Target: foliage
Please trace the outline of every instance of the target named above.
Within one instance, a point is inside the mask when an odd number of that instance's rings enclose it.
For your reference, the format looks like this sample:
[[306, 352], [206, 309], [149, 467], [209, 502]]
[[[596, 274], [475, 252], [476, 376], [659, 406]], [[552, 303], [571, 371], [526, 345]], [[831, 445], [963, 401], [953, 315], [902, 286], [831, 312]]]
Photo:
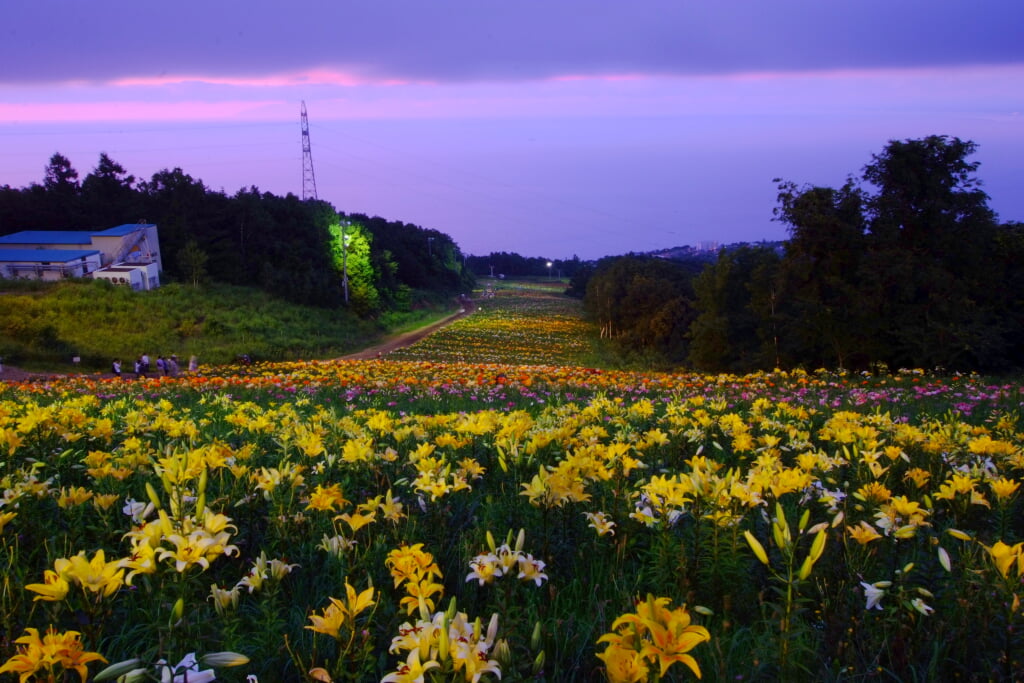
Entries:
[[696, 368], [720, 371], [739, 371], [753, 367], [778, 367], [779, 361], [777, 322], [774, 309], [779, 296], [776, 287], [780, 259], [773, 249], [744, 246], [729, 252], [723, 251], [716, 262], [707, 266], [694, 281], [696, 317], [688, 330], [690, 342], [689, 359]]
[[529, 257], [507, 252], [493, 252], [486, 256], [467, 256], [467, 266], [478, 278], [495, 277], [524, 278], [528, 277], [571, 278], [588, 263], [580, 260], [578, 256], [574, 256], [570, 259], [554, 259], [535, 256]]
[[[207, 277], [211, 282], [260, 288], [292, 303], [336, 309], [344, 306], [342, 269], [336, 265], [330, 228], [339, 224], [339, 215], [327, 201], [303, 201], [291, 194], [281, 197], [259, 191], [257, 187], [242, 188], [232, 196], [212, 190], [179, 168], [158, 170], [149, 180], [138, 180], [103, 152], [95, 169], [79, 184], [78, 174], [67, 157], [56, 153], [45, 168], [44, 182], [22, 189], [0, 187], [0, 235], [26, 229], [103, 229], [140, 219], [158, 225], [166, 279], [195, 284]], [[440, 292], [447, 295], [470, 290], [473, 277], [465, 270], [459, 250], [446, 234], [382, 219], [353, 216], [355, 236], [351, 303], [364, 318], [387, 310], [410, 311], [413, 290]], [[433, 252], [421, 265], [404, 245], [420, 239], [427, 232]]]
[[836, 367], [851, 369], [921, 367], [998, 372], [1023, 365], [1024, 309], [1019, 285], [1024, 274], [1019, 224], [999, 226], [975, 175], [979, 164], [969, 160], [977, 145], [941, 135], [921, 139], [890, 142], [864, 169], [859, 179], [851, 178], [840, 188], [806, 186], [780, 181], [775, 218], [789, 226], [790, 236], [781, 255], [766, 247], [746, 246], [723, 251], [691, 285], [683, 273], [670, 271], [663, 261], [630, 256], [602, 261], [586, 282], [586, 309], [624, 356], [642, 357], [653, 365], [677, 364], [685, 360], [706, 371], [748, 371], [754, 369]]
[[650, 362], [677, 363], [687, 357], [686, 334], [696, 315], [693, 305], [693, 271], [683, 265], [659, 259], [628, 256], [602, 260], [587, 282], [584, 305], [589, 315], [600, 327], [602, 337], [611, 340], [620, 350], [649, 355]]
[[381, 282], [391, 284], [383, 287], [389, 297], [402, 296], [402, 288], [412, 290], [430, 290], [453, 295], [467, 292], [472, 289], [474, 278], [465, 267], [465, 257], [449, 236], [438, 231], [396, 221], [388, 221], [379, 217], [369, 218], [361, 214], [354, 214], [347, 217], [364, 227], [372, 235], [376, 252], [383, 261], [378, 266], [381, 270]]
[[152, 355], [198, 356], [203, 363], [227, 363], [244, 354], [256, 359], [279, 359], [337, 356], [368, 344], [383, 332], [378, 327], [351, 314], [310, 307], [296, 306], [251, 289], [222, 286], [199, 288], [172, 284], [155, 290], [136, 292], [98, 280], [68, 281], [17, 294], [15, 289], [0, 297], [0, 353], [9, 363], [55, 370], [68, 367], [72, 356], [79, 356], [83, 368], [108, 370], [113, 359], [120, 358], [128, 369], [131, 360], [146, 352]]

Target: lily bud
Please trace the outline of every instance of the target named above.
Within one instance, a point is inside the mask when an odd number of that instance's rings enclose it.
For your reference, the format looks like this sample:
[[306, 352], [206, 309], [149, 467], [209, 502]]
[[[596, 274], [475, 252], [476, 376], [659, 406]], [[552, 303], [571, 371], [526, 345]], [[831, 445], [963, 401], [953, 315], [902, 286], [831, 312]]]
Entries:
[[203, 515], [206, 505], [206, 491], [208, 476], [208, 470], [205, 466], [200, 475], [197, 490], [197, 499], [196, 508], [197, 516]]
[[814, 563], [811, 556], [809, 554], [805, 559], [799, 571], [798, 576], [799, 580], [805, 580], [810, 574], [813, 568]]
[[171, 623], [172, 625], [181, 619], [183, 615], [184, 607], [184, 601], [180, 596], [174, 604], [171, 615]]
[[776, 513], [775, 517], [777, 522], [788, 530], [788, 521], [786, 518], [784, 510], [780, 502], [776, 502]]
[[494, 659], [497, 660], [502, 667], [509, 667], [512, 663], [512, 653], [510, 647], [505, 639], [501, 639], [495, 643], [493, 650]]
[[748, 531], [744, 531], [744, 536], [748, 544], [751, 548], [758, 560], [767, 566], [769, 564], [769, 560], [764, 548], [758, 540]]
[[169, 536], [173, 534], [174, 532], [173, 526], [168, 516], [164, 510], [160, 509], [158, 513], [161, 524], [161, 530], [164, 535]]
[[165, 471], [160, 474], [160, 480], [165, 491], [169, 496], [173, 496], [174, 488], [170, 480]]
[[807, 534], [816, 534], [821, 531], [825, 529], [829, 528], [830, 524], [827, 522], [821, 522], [808, 529]]
[[490, 643], [494, 643], [498, 629], [498, 613], [494, 612], [489, 622], [485, 640]]
[[[779, 520], [775, 520], [772, 525], [773, 538], [777, 548], [783, 549], [788, 547], [786, 535], [783, 531], [782, 524]], [[785, 528], [788, 532], [788, 527]]]
[[817, 534], [814, 539], [809, 555], [809, 559], [811, 559], [812, 564], [817, 562], [823, 553], [827, 538], [827, 534], [823, 528]]
[[150, 482], [146, 482], [145, 486], [147, 495], [153, 505], [157, 510], [161, 510], [161, 502], [159, 497], [155, 489]]
[[457, 607], [456, 597], [452, 596], [448, 609], [446, 611], [446, 620], [450, 621], [455, 618]]
[[249, 663], [250, 659], [246, 656], [242, 654], [229, 651], [222, 651], [204, 655], [200, 658], [200, 662], [204, 665], [216, 668], [219, 667], [225, 667], [240, 666]]
[[450, 633], [449, 635], [450, 620], [446, 615], [442, 623], [438, 637], [438, 660], [441, 662], [447, 661], [448, 657], [450, 645]]
[[122, 676], [127, 676], [136, 671], [147, 671], [144, 669], [139, 669], [138, 666], [142, 660], [138, 658], [134, 658], [112, 664], [97, 673], [93, 680], [96, 681], [103, 681], [112, 679], [116, 679]]
[[539, 675], [543, 668], [545, 661], [545, 653], [542, 649], [537, 655], [534, 660], [532, 668], [532, 675], [535, 676]]

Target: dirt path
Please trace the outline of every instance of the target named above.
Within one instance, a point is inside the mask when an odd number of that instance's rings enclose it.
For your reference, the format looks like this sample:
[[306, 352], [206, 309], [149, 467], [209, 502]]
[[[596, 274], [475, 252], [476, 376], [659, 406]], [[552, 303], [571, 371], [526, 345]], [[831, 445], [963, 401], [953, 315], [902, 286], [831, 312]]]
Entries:
[[475, 310], [475, 306], [471, 299], [461, 297], [459, 301], [462, 307], [458, 312], [454, 313], [443, 319], [431, 324], [415, 330], [390, 337], [386, 339], [381, 343], [358, 352], [341, 357], [341, 360], [365, 360], [383, 357], [395, 350], [409, 346], [426, 337], [454, 321], [471, 313]]
[[50, 374], [28, 372], [19, 368], [4, 364], [3, 369], [0, 373], [0, 381], [21, 382], [35, 377], [46, 376], [50, 376]]

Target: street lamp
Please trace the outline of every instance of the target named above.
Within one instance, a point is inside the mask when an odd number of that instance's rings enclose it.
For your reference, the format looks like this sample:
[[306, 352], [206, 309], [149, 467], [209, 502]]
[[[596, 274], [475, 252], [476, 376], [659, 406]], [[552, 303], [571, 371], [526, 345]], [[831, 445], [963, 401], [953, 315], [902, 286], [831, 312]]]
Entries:
[[343, 266], [343, 277], [342, 281], [344, 296], [344, 301], [347, 307], [349, 301], [349, 293], [347, 267], [347, 238], [346, 229], [349, 225], [349, 221], [342, 221], [341, 227], [342, 231]]
[[552, 276], [552, 270], [553, 263], [549, 260], [546, 265], [549, 271], [549, 279], [553, 279]]

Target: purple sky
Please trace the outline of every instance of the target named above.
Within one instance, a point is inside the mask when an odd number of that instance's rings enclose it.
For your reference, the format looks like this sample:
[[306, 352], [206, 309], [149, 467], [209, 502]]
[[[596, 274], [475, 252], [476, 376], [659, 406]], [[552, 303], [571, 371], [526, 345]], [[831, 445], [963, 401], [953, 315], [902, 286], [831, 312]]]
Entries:
[[772, 178], [836, 186], [858, 171], [890, 140], [944, 134], [978, 142], [979, 175], [1002, 221], [1024, 221], [1024, 4], [1017, 0], [860, 0], [854, 3], [817, 0], [516, 0], [310, 0], [293, 4], [272, 0], [180, 0], [176, 2], [33, 0], [7, 8], [0, 32], [0, 183], [20, 187], [42, 180], [44, 164], [55, 151], [67, 155], [84, 178], [104, 151], [140, 179], [174, 166], [229, 194], [251, 185], [277, 194], [302, 193], [300, 101], [306, 101], [319, 197], [343, 211], [382, 216], [448, 232], [467, 253], [512, 251], [531, 256], [588, 258], [688, 244], [785, 238], [785, 227], [771, 221], [776, 191]]

